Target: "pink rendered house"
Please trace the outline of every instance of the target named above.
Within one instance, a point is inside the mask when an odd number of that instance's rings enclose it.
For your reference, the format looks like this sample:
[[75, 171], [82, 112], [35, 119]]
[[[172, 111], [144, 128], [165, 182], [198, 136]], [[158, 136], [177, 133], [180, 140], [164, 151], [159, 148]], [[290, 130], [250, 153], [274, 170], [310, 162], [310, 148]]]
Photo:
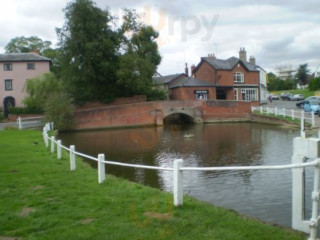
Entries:
[[26, 94], [23, 90], [25, 83], [28, 79], [37, 77], [44, 73], [49, 72], [50, 70], [51, 59], [41, 56], [35, 53], [11, 53], [7, 54], [0, 54], [0, 107], [2, 107], [6, 116], [7, 112], [9, 106], [23, 106], [22, 100], [25, 98]]

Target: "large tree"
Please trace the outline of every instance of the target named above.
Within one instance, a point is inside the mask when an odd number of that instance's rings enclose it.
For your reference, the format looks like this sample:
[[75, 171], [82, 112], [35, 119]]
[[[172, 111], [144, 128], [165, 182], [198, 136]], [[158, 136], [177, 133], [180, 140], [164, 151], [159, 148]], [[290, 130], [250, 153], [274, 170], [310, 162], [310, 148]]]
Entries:
[[143, 94], [149, 95], [152, 91], [152, 78], [157, 68], [161, 61], [161, 57], [158, 51], [158, 47], [155, 41], [159, 34], [150, 26], [147, 26], [138, 21], [139, 16], [134, 12], [136, 11], [126, 9], [121, 29], [122, 39], [122, 47], [123, 53], [119, 59], [119, 68], [117, 72], [117, 85], [122, 88], [122, 90], [125, 95]]
[[299, 65], [298, 70], [297, 68], [297, 72], [295, 76], [297, 81], [300, 85], [306, 85], [309, 77], [310, 70], [308, 68], [308, 64], [306, 63], [304, 64]]
[[27, 37], [21, 36], [22, 37], [17, 37], [10, 40], [10, 41], [5, 47], [6, 53], [25, 53], [33, 51], [38, 51], [42, 54], [45, 50], [49, 49], [51, 45], [51, 41], [45, 41], [36, 36]]
[[113, 99], [117, 94], [116, 87], [116, 71], [118, 67], [118, 53], [119, 40], [118, 33], [112, 30], [112, 17], [108, 10], [102, 10], [95, 5], [91, 0], [76, 0], [73, 2], [69, 3], [65, 9], [65, 23], [63, 27], [57, 30], [61, 52], [60, 64], [61, 76], [66, 84], [67, 89], [78, 103], [97, 100], [100, 101], [107, 101]]

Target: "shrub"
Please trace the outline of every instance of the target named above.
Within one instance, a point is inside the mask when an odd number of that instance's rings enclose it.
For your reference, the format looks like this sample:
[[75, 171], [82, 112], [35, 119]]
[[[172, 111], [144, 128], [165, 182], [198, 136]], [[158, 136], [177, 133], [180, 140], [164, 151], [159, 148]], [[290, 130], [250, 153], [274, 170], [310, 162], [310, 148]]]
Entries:
[[166, 95], [165, 91], [156, 89], [152, 89], [147, 95], [147, 101], [153, 101], [162, 100], [166, 100]]
[[315, 91], [320, 89], [320, 77], [315, 78], [311, 79], [311, 80], [309, 84], [309, 90], [311, 91]]
[[45, 103], [45, 121], [48, 122], [54, 122], [56, 128], [60, 130], [63, 130], [71, 128], [73, 124], [73, 117], [74, 109], [72, 104], [72, 100], [66, 94], [62, 92], [56, 92], [58, 93], [51, 94], [48, 98]]
[[12, 114], [18, 115], [21, 114], [42, 114], [43, 112], [43, 110], [39, 107], [33, 106], [29, 106], [31, 107], [10, 107], [9, 109], [9, 113]]

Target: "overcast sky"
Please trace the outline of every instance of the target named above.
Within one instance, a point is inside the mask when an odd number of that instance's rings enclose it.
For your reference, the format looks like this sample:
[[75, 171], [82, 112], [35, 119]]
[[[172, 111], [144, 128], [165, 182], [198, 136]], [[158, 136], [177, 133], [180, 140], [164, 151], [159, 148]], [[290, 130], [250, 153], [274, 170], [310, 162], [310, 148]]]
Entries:
[[[210, 53], [214, 53], [218, 59], [224, 59], [234, 56], [238, 57], [239, 49], [243, 47], [247, 50], [247, 57], [254, 56], [257, 64], [268, 71], [276, 72], [276, 67], [280, 65], [290, 65], [295, 69], [300, 64], [308, 63], [310, 69], [314, 72], [320, 63], [320, 0], [263, 0], [259, 1], [251, 0], [240, 1], [236, 0], [192, 0], [188, 1], [177, 0], [173, 1], [165, 0], [160, 1], [126, 0], [95, 0], [97, 6], [103, 9], [107, 7], [116, 15], [120, 14], [122, 8], [135, 8], [142, 15], [145, 22], [152, 25], [160, 34], [158, 41], [162, 62], [158, 69], [159, 74], [165, 75], [183, 72], [186, 61], [190, 65], [199, 63], [201, 57], [206, 56]], [[57, 41], [55, 28], [64, 25], [64, 14], [63, 9], [70, 0], [10, 0], [1, 3], [0, 14], [1, 27], [0, 44], [0, 52], [4, 53], [4, 48], [11, 39], [20, 36], [37, 36], [44, 40], [51, 40], [54, 48]]]

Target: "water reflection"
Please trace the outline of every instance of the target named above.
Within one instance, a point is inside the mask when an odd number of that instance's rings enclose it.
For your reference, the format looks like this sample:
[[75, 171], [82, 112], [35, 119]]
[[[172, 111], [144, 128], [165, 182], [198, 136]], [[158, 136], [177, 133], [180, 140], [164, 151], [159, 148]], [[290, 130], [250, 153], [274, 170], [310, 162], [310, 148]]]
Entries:
[[[104, 152], [107, 159], [123, 162], [168, 167], [172, 167], [174, 159], [183, 158], [185, 166], [201, 167], [212, 166], [233, 166], [289, 164], [292, 156], [292, 139], [297, 136], [300, 132], [272, 126], [256, 124], [231, 124], [193, 125], [171, 125], [155, 128], [138, 128], [83, 132], [62, 134], [60, 137], [65, 145], [75, 145], [78, 151], [94, 156]], [[230, 171], [208, 172], [192, 171], [184, 172], [184, 192], [199, 199], [236, 210], [242, 213], [275, 223], [290, 226], [291, 222], [291, 170], [282, 170], [280, 171]], [[137, 169], [112, 166], [107, 166], [107, 172], [137, 182], [167, 191], [172, 191], [172, 172]], [[193, 137], [185, 137], [186, 134]]]

